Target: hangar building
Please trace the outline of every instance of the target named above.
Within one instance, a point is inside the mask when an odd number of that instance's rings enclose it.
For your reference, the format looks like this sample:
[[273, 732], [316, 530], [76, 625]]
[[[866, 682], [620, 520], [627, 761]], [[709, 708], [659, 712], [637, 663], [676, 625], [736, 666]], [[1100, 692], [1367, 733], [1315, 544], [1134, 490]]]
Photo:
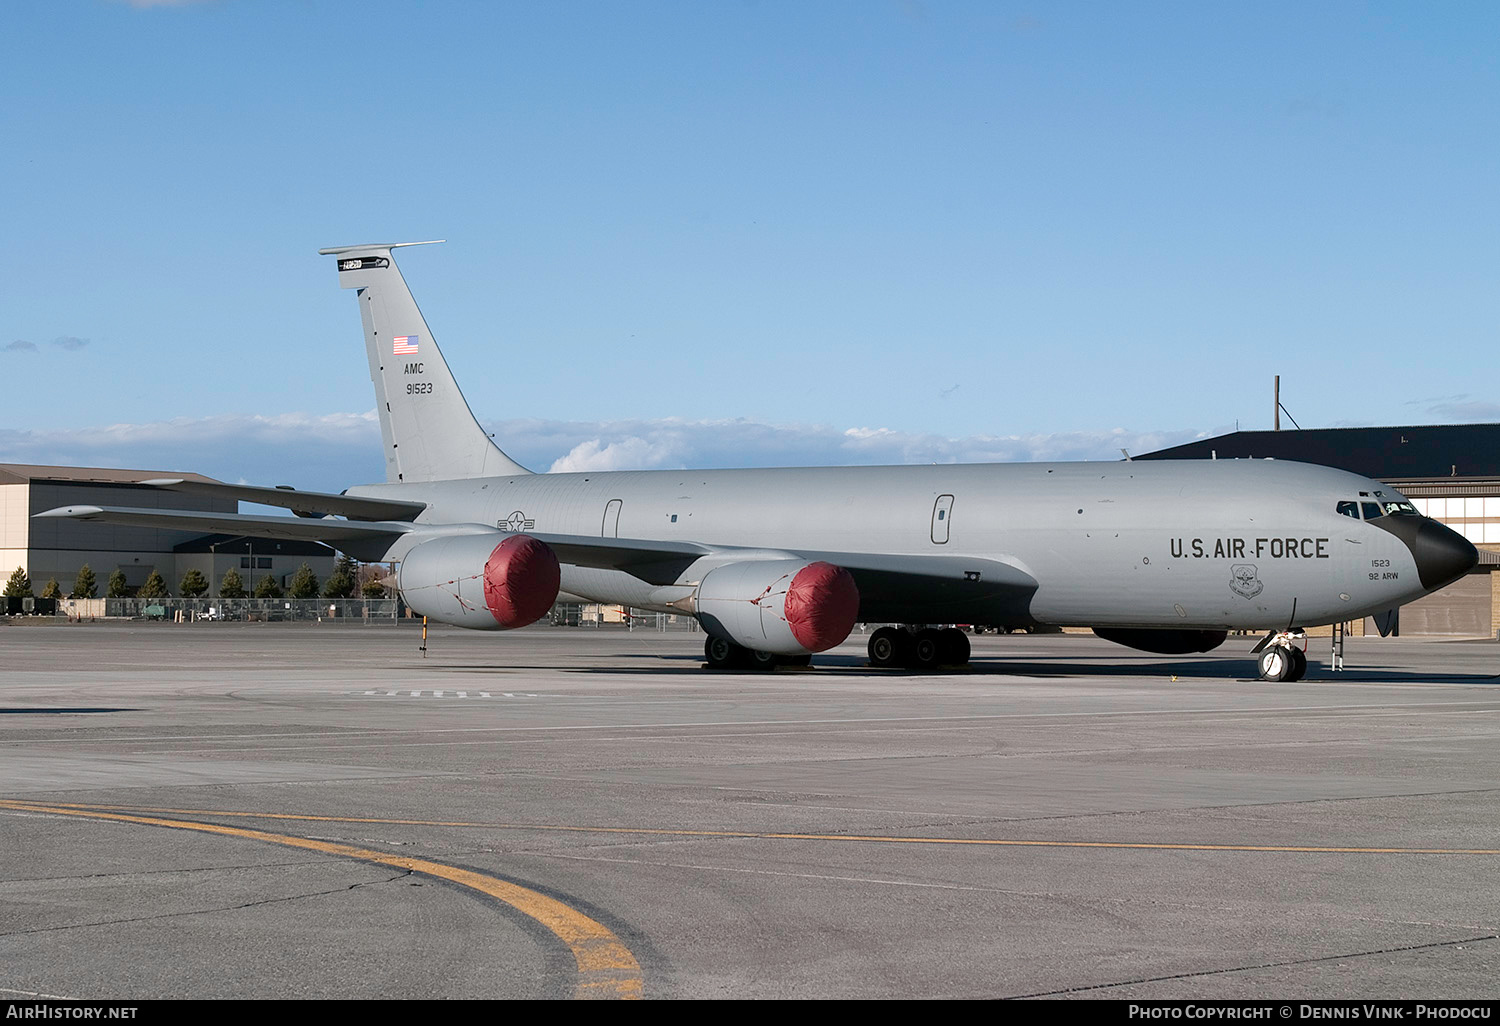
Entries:
[[19, 566], [25, 569], [38, 595], [49, 578], [56, 578], [66, 595], [83, 563], [91, 565], [102, 597], [108, 576], [120, 568], [130, 589], [139, 588], [156, 569], [175, 595], [182, 575], [195, 566], [209, 578], [215, 593], [223, 572], [233, 565], [250, 586], [269, 572], [285, 585], [304, 560], [322, 580], [333, 571], [334, 551], [316, 543], [277, 541], [183, 531], [56, 519], [32, 519], [33, 514], [66, 505], [120, 506], [238, 513], [237, 501], [141, 487], [140, 481], [165, 478], [213, 481], [192, 473], [9, 464], [0, 464], [0, 581]]

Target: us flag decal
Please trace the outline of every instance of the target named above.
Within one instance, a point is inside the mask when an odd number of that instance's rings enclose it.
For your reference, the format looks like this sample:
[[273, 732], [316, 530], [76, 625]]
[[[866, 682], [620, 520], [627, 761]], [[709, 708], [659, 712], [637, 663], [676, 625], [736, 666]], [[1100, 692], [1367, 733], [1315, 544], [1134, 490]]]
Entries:
[[393, 351], [394, 355], [413, 355], [418, 353], [419, 336], [415, 335], [394, 336], [394, 346]]

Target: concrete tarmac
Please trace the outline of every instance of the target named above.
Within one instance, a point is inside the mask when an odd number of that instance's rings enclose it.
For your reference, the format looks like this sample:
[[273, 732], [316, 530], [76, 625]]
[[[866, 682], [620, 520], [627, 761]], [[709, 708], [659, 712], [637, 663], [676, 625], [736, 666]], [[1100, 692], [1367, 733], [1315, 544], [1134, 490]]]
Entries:
[[1246, 637], [1204, 656], [1155, 657], [1082, 636], [976, 637], [970, 670], [929, 674], [869, 669], [860, 635], [807, 670], [729, 674], [702, 669], [700, 634], [539, 627], [501, 635], [434, 629], [425, 658], [410, 626], [95, 624], [0, 629], [0, 996], [78, 998], [683, 997], [1492, 998], [1500, 988], [1500, 643], [1350, 638], [1345, 671], [1328, 671], [1326, 641], [1312, 641], [1309, 678], [1295, 685], [1257, 682]]

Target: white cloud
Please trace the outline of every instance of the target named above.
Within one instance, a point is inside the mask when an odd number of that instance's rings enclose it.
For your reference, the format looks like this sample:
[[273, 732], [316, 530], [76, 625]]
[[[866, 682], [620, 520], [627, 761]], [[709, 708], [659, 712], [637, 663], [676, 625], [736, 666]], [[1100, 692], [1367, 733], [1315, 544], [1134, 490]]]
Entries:
[[1426, 412], [1445, 421], [1472, 423], [1500, 421], [1500, 404], [1461, 397], [1461, 401], [1440, 402], [1428, 407]]
[[742, 420], [696, 421], [666, 419], [606, 422], [510, 421], [487, 425], [506, 451], [525, 465], [557, 471], [773, 466], [860, 465], [1102, 459], [1119, 459], [1121, 447], [1137, 455], [1204, 437], [1212, 433], [1191, 430], [1144, 432], [1118, 428], [1106, 431], [994, 436], [946, 436], [866, 426], [839, 428], [822, 425], [773, 425]]
[[1436, 418], [1444, 422], [1468, 423], [1500, 421], [1500, 403], [1478, 399], [1466, 392], [1447, 396], [1437, 396], [1408, 400], [1404, 405], [1410, 407], [1421, 407], [1426, 418]]
[[[525, 466], [552, 472], [727, 467], [853, 465], [1102, 459], [1117, 460], [1122, 447], [1139, 454], [1207, 436], [1197, 431], [1142, 432], [1120, 428], [1096, 432], [952, 437], [872, 426], [774, 425], [743, 420], [693, 421], [672, 419], [601, 422], [518, 420], [487, 423], [501, 447]], [[225, 480], [277, 484], [336, 491], [350, 485], [384, 479], [380, 437], [375, 411], [359, 413], [220, 416], [76, 428], [0, 430], [0, 461], [199, 472]]]
[[243, 478], [265, 483], [292, 483], [311, 488], [333, 486], [335, 491], [357, 481], [376, 480], [383, 476], [378, 423], [373, 410], [366, 413], [317, 415], [294, 413], [271, 416], [221, 416], [138, 423], [122, 423], [86, 428], [0, 429], [0, 461], [75, 466], [108, 466], [135, 469], [191, 471], [231, 481]]
[[550, 473], [648, 469], [676, 464], [673, 445], [650, 442], [640, 437], [632, 436], [606, 443], [598, 437], [579, 443], [568, 454], [553, 462], [549, 469]]

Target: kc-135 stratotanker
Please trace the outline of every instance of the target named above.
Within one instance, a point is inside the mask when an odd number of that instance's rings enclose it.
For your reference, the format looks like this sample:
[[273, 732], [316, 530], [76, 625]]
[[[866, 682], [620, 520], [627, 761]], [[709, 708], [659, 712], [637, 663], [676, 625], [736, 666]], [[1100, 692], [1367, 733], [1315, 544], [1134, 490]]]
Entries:
[[885, 624], [868, 637], [872, 664], [924, 667], [968, 662], [969, 641], [953, 624], [1017, 628], [1079, 626], [1134, 649], [1170, 654], [1212, 650], [1234, 629], [1268, 632], [1258, 647], [1262, 677], [1295, 680], [1306, 668], [1305, 655], [1287, 640], [1300, 629], [1372, 616], [1389, 625], [1392, 611], [1465, 575], [1479, 560], [1474, 546], [1381, 482], [1321, 466], [1270, 460], [1144, 461], [564, 473], [532, 474], [505, 455], [476, 422], [391, 255], [401, 242], [320, 250], [336, 259], [340, 285], [357, 296], [383, 440], [387, 480], [335, 494], [176, 480], [150, 482], [163, 489], [209, 494], [289, 509], [292, 517], [90, 506], [56, 508], [44, 516], [325, 542], [362, 560], [399, 563], [395, 584], [410, 609], [439, 622], [486, 630], [518, 628], [544, 617], [559, 597], [695, 616], [705, 630], [708, 666], [767, 668], [806, 660], [845, 641], [857, 623]]

